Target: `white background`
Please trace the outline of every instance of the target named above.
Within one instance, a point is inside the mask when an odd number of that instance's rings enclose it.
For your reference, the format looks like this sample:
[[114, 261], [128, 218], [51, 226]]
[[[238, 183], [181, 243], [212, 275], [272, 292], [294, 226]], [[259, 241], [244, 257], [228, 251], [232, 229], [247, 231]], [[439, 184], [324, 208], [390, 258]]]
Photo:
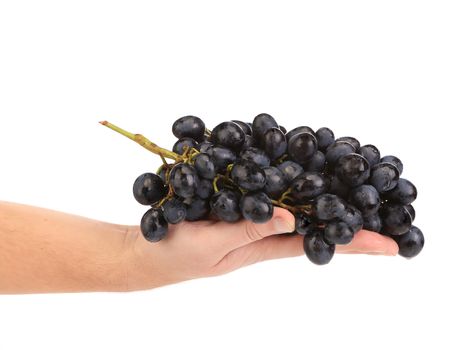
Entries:
[[377, 144], [384, 154], [397, 154], [405, 164], [404, 176], [418, 184], [417, 223], [426, 235], [426, 247], [417, 259], [362, 256], [336, 256], [330, 265], [317, 268], [303, 257], [263, 263], [221, 277], [192, 281], [147, 292], [17, 296], [0, 296], [0, 349], [122, 349], [134, 347], [141, 349], [323, 349], [332, 348], [355, 349], [468, 348], [469, 295], [468, 222], [468, 132], [463, 123], [470, 113], [469, 12], [466, 1], [239, 1], [231, 3], [219, 1], [0, 1], [0, 198], [56, 209], [107, 221], [126, 224], [138, 224], [144, 209], [132, 200], [131, 184], [141, 172], [156, 170], [158, 158], [98, 124], [104, 118], [170, 147], [174, 141], [171, 131], [172, 120], [187, 114], [200, 115], [209, 127], [228, 119], [250, 120], [260, 112], [269, 112], [288, 128], [304, 124], [331, 127], [338, 136], [354, 135], [364, 143]]

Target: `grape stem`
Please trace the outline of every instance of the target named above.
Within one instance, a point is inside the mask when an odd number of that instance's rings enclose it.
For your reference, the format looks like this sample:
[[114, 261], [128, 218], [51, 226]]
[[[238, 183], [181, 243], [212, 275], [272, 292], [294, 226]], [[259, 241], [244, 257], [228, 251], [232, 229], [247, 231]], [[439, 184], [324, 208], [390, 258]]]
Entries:
[[102, 121], [99, 123], [132, 140], [151, 152], [156, 154], [163, 158], [167, 158], [172, 159], [176, 161], [183, 161], [183, 157], [176, 153], [160, 147], [142, 135], [140, 134], [133, 134], [107, 121]]

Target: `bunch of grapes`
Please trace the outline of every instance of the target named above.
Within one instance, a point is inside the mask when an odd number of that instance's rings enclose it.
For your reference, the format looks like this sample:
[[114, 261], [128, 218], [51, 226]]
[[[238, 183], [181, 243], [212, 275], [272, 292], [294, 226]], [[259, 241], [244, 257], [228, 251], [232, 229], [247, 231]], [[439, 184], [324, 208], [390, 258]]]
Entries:
[[191, 221], [211, 219], [232, 222], [244, 219], [257, 223], [269, 221], [273, 214], [273, 206], [285, 208], [295, 215], [295, 233], [286, 233], [304, 235], [304, 250], [306, 255], [314, 264], [328, 264], [334, 255], [336, 244], [349, 244], [357, 232], [363, 228], [392, 237], [398, 243], [400, 255], [410, 258], [416, 256], [424, 246], [424, 237], [420, 229], [412, 225], [416, 213], [411, 204], [417, 197], [417, 190], [413, 183], [401, 177], [403, 165], [399, 158], [392, 156], [382, 157], [378, 148], [370, 144], [362, 146], [355, 137], [345, 137], [335, 138], [333, 131], [325, 126], [315, 131], [307, 126], [299, 126], [287, 132], [270, 114], [258, 114], [251, 123], [236, 120], [219, 123], [211, 132], [200, 118], [193, 116], [186, 116], [174, 121], [172, 132], [178, 138], [171, 151], [160, 147], [140, 134], [132, 134], [108, 122], [101, 123], [128, 137], [161, 157], [163, 164], [156, 173], [146, 173], [139, 176], [133, 186], [134, 197], [140, 204], [152, 206], [141, 219], [141, 232], [148, 241], [158, 242], [168, 234], [168, 224], [178, 224], [184, 220]]

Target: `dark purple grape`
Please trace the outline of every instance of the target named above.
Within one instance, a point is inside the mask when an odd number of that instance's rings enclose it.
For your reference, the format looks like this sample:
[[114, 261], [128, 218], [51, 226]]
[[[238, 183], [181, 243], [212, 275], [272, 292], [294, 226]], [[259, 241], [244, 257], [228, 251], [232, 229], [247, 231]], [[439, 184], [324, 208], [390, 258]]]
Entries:
[[312, 204], [313, 211], [317, 218], [321, 220], [331, 220], [343, 216], [346, 212], [346, 205], [344, 201], [336, 195], [330, 194], [322, 194], [315, 198]]
[[286, 191], [288, 187], [288, 182], [284, 174], [276, 167], [269, 166], [263, 168], [266, 180], [266, 183], [263, 191], [271, 198], [276, 199], [280, 197], [282, 193]]
[[400, 235], [406, 233], [410, 228], [412, 223], [412, 219], [411, 215], [405, 207], [400, 205], [392, 204], [386, 204], [381, 207], [379, 212], [382, 222], [382, 228], [381, 232], [390, 235]]
[[355, 188], [351, 190], [349, 196], [351, 203], [359, 209], [364, 216], [370, 216], [376, 214], [378, 211], [381, 203], [380, 196], [374, 186], [368, 185], [363, 185]]
[[287, 148], [287, 144], [286, 137], [279, 128], [271, 128], [266, 131], [263, 138], [263, 147], [266, 153], [270, 158], [271, 160], [275, 160], [284, 154]]
[[157, 242], [164, 238], [168, 231], [168, 224], [164, 217], [161, 209], [157, 209], [151, 208], [144, 214], [141, 220], [140, 227], [142, 233], [144, 237], [147, 241], [153, 242]]
[[328, 182], [322, 174], [314, 172], [304, 172], [295, 178], [292, 182], [290, 186], [291, 193], [290, 194], [291, 197], [300, 202], [306, 202], [311, 200], [321, 194], [325, 193], [329, 186]]
[[208, 154], [204, 153], [198, 153], [194, 158], [194, 166], [197, 171], [198, 175], [202, 178], [208, 179], [209, 180], [213, 180], [216, 174], [216, 171], [214, 162], [210, 156]]
[[411, 226], [411, 228], [404, 234], [397, 237], [394, 237], [399, 247], [399, 255], [404, 256], [402, 257], [410, 258], [414, 257], [420, 253], [424, 245], [425, 241], [424, 236], [420, 229], [415, 226]]
[[188, 137], [184, 137], [176, 141], [174, 145], [173, 146], [172, 151], [178, 154], [182, 155], [186, 150], [187, 149], [196, 148], [197, 146], [197, 142], [193, 139]]
[[245, 136], [245, 141], [242, 147], [242, 150], [244, 150], [251, 147], [256, 147], [256, 145], [257, 145], [255, 140], [252, 136], [248, 135]]
[[196, 194], [197, 188], [199, 185], [199, 178], [196, 169], [192, 166], [188, 164], [184, 163], [177, 163], [172, 169], [170, 173], [170, 183], [176, 195], [185, 198], [191, 197]]
[[279, 129], [285, 134], [287, 133], [287, 131], [285, 127], [281, 125], [279, 125]]
[[378, 213], [377, 213], [370, 216], [363, 216], [363, 229], [376, 232], [381, 232], [382, 228], [382, 222], [380, 217]]
[[408, 205], [412, 203], [417, 197], [417, 189], [410, 181], [403, 178], [400, 178], [395, 188], [388, 192], [384, 193], [386, 199], [395, 203], [403, 205]]
[[355, 153], [356, 152], [360, 149], [360, 143], [356, 138], [348, 136], [344, 137], [341, 137], [335, 140], [338, 141], [342, 141], [350, 143], [355, 149]]
[[277, 128], [279, 127], [277, 123], [274, 118], [270, 115], [265, 113], [264, 113], [257, 115], [254, 119], [252, 125], [252, 133], [253, 137], [257, 140], [260, 140], [263, 136], [265, 132], [269, 129], [274, 127]]
[[241, 218], [241, 214], [239, 206], [240, 197], [240, 193], [227, 189], [223, 189], [211, 196], [210, 206], [214, 215], [221, 220], [229, 222], [233, 222], [237, 221]]
[[305, 235], [309, 233], [311, 224], [312, 224], [312, 219], [306, 215], [301, 213], [296, 213], [295, 216], [295, 232], [296, 232], [301, 235]]
[[266, 183], [265, 175], [262, 169], [255, 163], [251, 161], [242, 160], [242, 161], [235, 163], [232, 168], [230, 175], [232, 180], [242, 189], [249, 191], [255, 191], [263, 189]]
[[231, 121], [237, 124], [241, 127], [245, 134], [251, 136], [252, 134], [252, 130], [250, 125], [242, 121], [237, 120], [233, 120]]
[[196, 196], [195, 196], [184, 199], [184, 203], [187, 209], [186, 220], [189, 221], [198, 221], [206, 218], [210, 211], [210, 207], [207, 199], [202, 199]]
[[189, 137], [199, 142], [204, 141], [205, 126], [204, 122], [200, 118], [193, 116], [187, 116], [179, 118], [175, 121], [172, 127], [172, 131], [175, 136], [179, 139], [185, 137]]
[[304, 165], [305, 170], [309, 171], [322, 172], [324, 171], [326, 158], [325, 157], [324, 153], [320, 151], [317, 151], [309, 162]]
[[325, 156], [326, 157], [326, 161], [328, 164], [330, 168], [335, 168], [334, 167], [339, 159], [344, 156], [351, 153], [354, 153], [355, 149], [354, 148], [350, 143], [343, 141], [339, 141], [332, 144], [327, 148]]
[[227, 148], [219, 146], [215, 146], [206, 151], [211, 156], [215, 166], [217, 172], [224, 172], [227, 168], [228, 165], [234, 163], [237, 158], [236, 154], [231, 150]]
[[380, 163], [371, 168], [370, 173], [369, 183], [376, 188], [379, 193], [383, 193], [392, 190], [397, 185], [399, 177], [399, 172], [397, 168], [393, 164], [389, 163]]
[[320, 233], [317, 232], [306, 235], [305, 234], [303, 243], [304, 251], [309, 260], [314, 263], [318, 265], [323, 265], [328, 264], [331, 260], [334, 254], [335, 250], [335, 244], [330, 244], [325, 241]]
[[228, 148], [234, 151], [237, 151], [241, 149], [245, 141], [245, 134], [242, 128], [237, 124], [233, 122], [223, 122], [218, 125], [212, 130], [211, 137], [211, 141], [216, 145]]
[[369, 177], [370, 173], [370, 168], [367, 160], [361, 155], [354, 153], [353, 153], [340, 157], [336, 165], [336, 174], [339, 179], [345, 184], [349, 186], [353, 187], [361, 185], [366, 182]]
[[390, 163], [394, 165], [395, 165], [398, 170], [400, 175], [402, 174], [403, 170], [403, 164], [400, 159], [395, 156], [391, 155], [387, 155], [389, 156], [385, 156], [379, 161], [382, 163]]
[[335, 142], [335, 137], [333, 132], [330, 128], [322, 127], [316, 131], [316, 136], [318, 143], [318, 149], [324, 152], [331, 145]]
[[336, 195], [344, 199], [348, 198], [349, 192], [349, 187], [339, 180], [337, 176], [333, 175], [328, 176], [329, 182], [329, 188], [328, 192], [332, 194]]
[[263, 192], [250, 192], [243, 195], [240, 201], [240, 207], [242, 214], [244, 218], [251, 221], [255, 223], [263, 223], [268, 221], [272, 218], [273, 212], [273, 205], [270, 198]]
[[315, 137], [311, 133], [307, 133], [303, 132], [303, 133], [296, 134], [291, 137], [288, 143], [288, 155], [292, 160], [301, 164], [304, 164], [309, 162], [317, 151], [317, 141]]
[[297, 134], [306, 132], [311, 134], [315, 137], [315, 133], [313, 129], [307, 126], [299, 126], [289, 131], [286, 135], [286, 140], [289, 141], [291, 137]]
[[380, 162], [380, 151], [373, 145], [368, 144], [370, 145], [361, 146], [358, 152], [361, 155], [365, 158], [366, 158], [369, 163], [370, 167], [372, 167]]
[[203, 179], [199, 179], [199, 184], [196, 191], [196, 195], [200, 197], [202, 199], [207, 199], [211, 197], [214, 192], [213, 184], [211, 180]]
[[160, 167], [157, 173], [157, 177], [158, 176], [166, 183], [167, 175], [169, 175], [170, 168], [164, 165]]
[[324, 237], [325, 241], [331, 244], [339, 244], [341, 245], [348, 244], [352, 241], [355, 232], [353, 230], [347, 223], [339, 220], [335, 220], [328, 223], [325, 228]]
[[185, 220], [187, 211], [182, 199], [177, 197], [173, 197], [166, 201], [162, 206], [163, 210], [163, 215], [167, 222], [171, 224], [177, 224]]
[[207, 141], [201, 141], [196, 147], [196, 149], [202, 153], [207, 153], [209, 149], [210, 149], [214, 146], [213, 145], [211, 142]]
[[414, 221], [416, 216], [415, 210], [413, 206], [411, 205], [405, 205], [406, 210], [409, 212], [412, 218], [412, 221]]
[[347, 205], [344, 214], [340, 216], [340, 220], [346, 223], [351, 229], [354, 234], [361, 230], [363, 227], [363, 220], [361, 212], [358, 209], [351, 205]]
[[299, 164], [292, 161], [285, 161], [277, 166], [277, 167], [284, 175], [289, 183], [295, 178], [299, 175], [304, 172], [304, 171], [303, 167]]
[[133, 193], [136, 201], [143, 205], [151, 205], [158, 202], [166, 196], [167, 192], [164, 182], [161, 177], [155, 174], [151, 173], [144, 173], [137, 178], [134, 183], [133, 188]]
[[240, 158], [243, 160], [251, 161], [255, 163], [259, 166], [262, 167], [269, 166], [270, 164], [270, 159], [266, 152], [263, 150], [259, 148], [254, 147], [250, 147], [245, 149], [240, 153]]

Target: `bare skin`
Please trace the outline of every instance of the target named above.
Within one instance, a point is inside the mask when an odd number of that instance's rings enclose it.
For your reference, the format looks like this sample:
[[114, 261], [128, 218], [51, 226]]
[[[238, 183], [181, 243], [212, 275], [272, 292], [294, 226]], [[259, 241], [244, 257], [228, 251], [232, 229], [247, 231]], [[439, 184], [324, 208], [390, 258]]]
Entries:
[[[30, 293], [108, 291], [128, 291], [149, 289], [197, 278], [220, 275], [248, 265], [266, 260], [298, 256], [303, 254], [302, 237], [279, 235], [294, 230], [294, 218], [287, 210], [276, 208], [272, 220], [264, 224], [255, 224], [245, 221], [232, 224], [211, 221], [187, 222], [171, 227], [167, 238], [156, 244], [147, 242], [140, 233], [138, 226], [115, 225], [46, 209], [0, 201], [0, 293], [7, 294]], [[387, 255], [397, 255], [398, 247], [392, 239], [373, 232], [363, 230], [358, 233], [349, 245], [337, 246], [336, 252]]]

